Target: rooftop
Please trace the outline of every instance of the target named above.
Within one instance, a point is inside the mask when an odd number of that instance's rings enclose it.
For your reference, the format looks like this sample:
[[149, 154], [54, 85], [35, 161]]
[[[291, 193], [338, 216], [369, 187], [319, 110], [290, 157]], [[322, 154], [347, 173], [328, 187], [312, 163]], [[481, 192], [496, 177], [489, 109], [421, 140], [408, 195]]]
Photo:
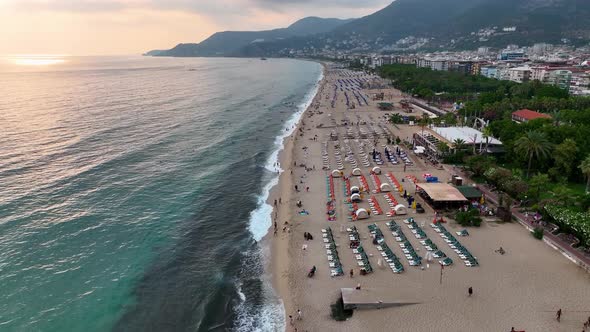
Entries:
[[464, 197], [468, 199], [478, 199], [482, 197], [482, 192], [477, 189], [476, 187], [470, 186], [456, 186], [457, 190], [459, 190]]
[[527, 109], [522, 109], [512, 113], [513, 116], [516, 116], [527, 120], [531, 120], [540, 118], [544, 118], [551, 119], [551, 116], [548, 114], [541, 113]]
[[[467, 144], [486, 144], [486, 140], [483, 136], [482, 132], [476, 129], [469, 127], [435, 127], [431, 129], [437, 134], [443, 138], [451, 143], [457, 139], [462, 139]], [[494, 138], [488, 137], [489, 145], [502, 145], [502, 142]]]
[[417, 186], [418, 187], [425, 191], [428, 196], [434, 201], [447, 202], [462, 202], [467, 200], [459, 190], [453, 186], [445, 183], [418, 183]]

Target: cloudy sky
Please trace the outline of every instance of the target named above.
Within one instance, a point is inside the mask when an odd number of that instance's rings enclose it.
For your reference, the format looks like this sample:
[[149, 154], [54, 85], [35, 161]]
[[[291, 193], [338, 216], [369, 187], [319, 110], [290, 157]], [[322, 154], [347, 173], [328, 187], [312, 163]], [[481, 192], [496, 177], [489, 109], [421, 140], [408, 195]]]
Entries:
[[0, 0], [0, 54], [61, 54], [84, 55], [119, 54], [138, 54], [150, 49], [169, 48], [180, 42], [199, 42], [214, 32], [226, 30], [257, 30], [286, 26], [298, 19], [307, 16], [336, 17], [342, 18], [359, 17], [369, 14], [387, 5], [392, 0]]

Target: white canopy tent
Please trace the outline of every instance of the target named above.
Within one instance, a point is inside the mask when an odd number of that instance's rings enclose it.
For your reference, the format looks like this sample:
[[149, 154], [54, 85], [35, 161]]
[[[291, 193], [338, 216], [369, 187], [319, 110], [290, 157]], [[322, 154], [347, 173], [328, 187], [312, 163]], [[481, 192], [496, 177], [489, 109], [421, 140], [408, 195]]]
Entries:
[[395, 210], [396, 215], [406, 215], [407, 213], [407, 209], [404, 205], [400, 204], [399, 204], [394, 207], [394, 212]]
[[331, 174], [332, 174], [332, 177], [336, 178], [340, 178], [342, 176], [342, 172], [338, 170], [333, 170]]
[[374, 166], [372, 170], [375, 174], [379, 174], [378, 175], [382, 173], [382, 171], [380, 167], [376, 166], [375, 167]]
[[369, 214], [366, 209], [362, 208], [360, 208], [355, 212], [357, 217], [357, 219], [361, 220], [362, 219], [367, 219], [369, 218]]
[[380, 187], [380, 191], [383, 192], [388, 192], [392, 191], [393, 188], [392, 187], [389, 183], [382, 183]]
[[354, 170], [353, 168], [352, 175], [355, 176], [359, 176], [363, 173], [362, 172], [360, 168], [355, 168]]
[[351, 195], [351, 201], [354, 202], [360, 202], [361, 200], [361, 195], [357, 193], [355, 193]]

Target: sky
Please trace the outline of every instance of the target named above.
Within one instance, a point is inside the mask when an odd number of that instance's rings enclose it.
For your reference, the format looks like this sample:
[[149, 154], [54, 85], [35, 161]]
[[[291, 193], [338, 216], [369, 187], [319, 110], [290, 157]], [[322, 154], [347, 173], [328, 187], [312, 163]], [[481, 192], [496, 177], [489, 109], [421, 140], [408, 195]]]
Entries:
[[199, 42], [218, 31], [233, 30], [260, 30], [287, 26], [297, 20], [307, 16], [354, 18], [370, 14], [388, 5], [393, 0], [0, 0], [0, 55], [31, 54], [104, 55], [116, 55], [139, 54], [152, 49], [168, 49], [182, 42]]

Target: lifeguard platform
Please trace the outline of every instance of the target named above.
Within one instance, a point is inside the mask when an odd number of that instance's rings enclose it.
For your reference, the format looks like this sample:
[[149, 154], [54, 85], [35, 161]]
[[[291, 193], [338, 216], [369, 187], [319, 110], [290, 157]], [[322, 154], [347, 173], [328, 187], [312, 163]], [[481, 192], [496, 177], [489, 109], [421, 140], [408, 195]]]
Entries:
[[379, 292], [371, 290], [365, 289], [358, 290], [353, 288], [341, 288], [341, 293], [343, 301], [344, 310], [365, 309], [377, 309], [419, 304], [420, 302], [413, 300], [392, 299], [384, 298]]

